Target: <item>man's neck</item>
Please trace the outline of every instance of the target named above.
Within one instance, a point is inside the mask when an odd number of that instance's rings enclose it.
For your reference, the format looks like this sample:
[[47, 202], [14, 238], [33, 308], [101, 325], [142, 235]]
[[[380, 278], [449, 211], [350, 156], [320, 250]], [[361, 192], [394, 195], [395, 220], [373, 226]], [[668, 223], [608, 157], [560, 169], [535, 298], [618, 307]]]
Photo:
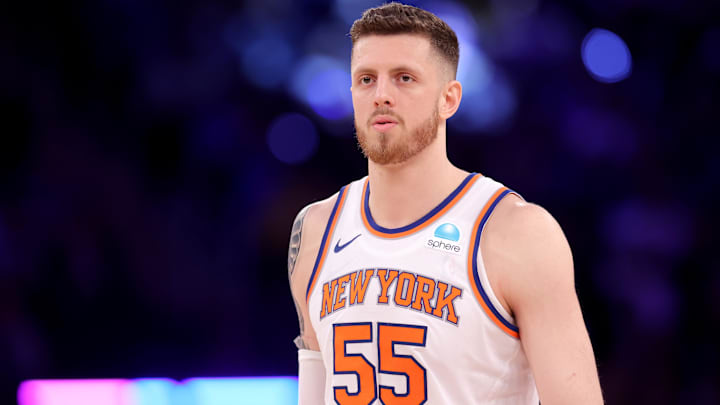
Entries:
[[443, 201], [463, 180], [468, 173], [452, 165], [446, 154], [444, 137], [438, 135], [438, 139], [418, 154], [402, 164], [390, 165], [379, 165], [369, 160], [369, 175], [370, 192], [369, 205], [374, 221], [385, 228], [397, 228], [408, 225], [422, 217]]

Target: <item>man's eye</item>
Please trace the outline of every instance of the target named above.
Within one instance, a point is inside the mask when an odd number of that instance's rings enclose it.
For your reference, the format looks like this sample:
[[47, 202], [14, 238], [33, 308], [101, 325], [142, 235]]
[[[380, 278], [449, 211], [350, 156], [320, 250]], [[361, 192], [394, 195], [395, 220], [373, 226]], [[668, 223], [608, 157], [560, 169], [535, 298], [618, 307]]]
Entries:
[[400, 79], [402, 80], [400, 81], [407, 83], [412, 81], [414, 79], [411, 76], [407, 75], [401, 75]]
[[372, 80], [370, 77], [366, 76], [360, 79], [360, 82], [363, 84], [370, 84]]

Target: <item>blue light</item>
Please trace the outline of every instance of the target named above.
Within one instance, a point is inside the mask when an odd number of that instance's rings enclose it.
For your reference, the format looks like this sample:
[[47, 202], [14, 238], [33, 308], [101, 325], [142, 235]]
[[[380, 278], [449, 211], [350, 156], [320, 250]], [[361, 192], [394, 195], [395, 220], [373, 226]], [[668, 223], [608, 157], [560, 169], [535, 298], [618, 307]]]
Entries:
[[472, 17], [473, 13], [468, 8], [461, 4], [450, 1], [426, 1], [420, 6], [436, 15], [448, 24], [456, 34], [459, 42], [477, 41], [478, 26], [476, 22]]
[[271, 124], [267, 133], [267, 143], [273, 155], [279, 160], [288, 164], [296, 164], [301, 163], [309, 159], [315, 153], [318, 142], [318, 136], [314, 124], [306, 117], [297, 113], [289, 113], [276, 118]]
[[502, 75], [496, 74], [492, 82], [482, 91], [464, 95], [456, 117], [452, 117], [449, 121], [453, 127], [461, 132], [472, 133], [479, 131], [498, 131], [510, 123], [515, 111], [517, 104], [516, 96], [510, 84]]
[[336, 15], [349, 27], [355, 20], [360, 18], [365, 10], [374, 7], [380, 3], [376, 0], [336, 0], [333, 9]]
[[228, 19], [223, 31], [223, 38], [228, 47], [234, 52], [241, 72], [254, 85], [264, 89], [277, 89], [288, 79], [295, 57], [294, 47], [290, 41], [291, 37], [286, 30], [288, 26], [280, 25], [267, 19], [254, 17], [246, 14], [240, 14]]
[[297, 380], [289, 377], [278, 377], [276, 378], [246, 378], [242, 379], [230, 378], [208, 378], [187, 380], [185, 384], [196, 399], [196, 405], [280, 405], [297, 404], [298, 400], [297, 393]]
[[458, 68], [458, 79], [463, 87], [463, 95], [461, 104], [455, 116], [449, 120], [451, 126], [460, 132], [473, 133], [480, 131], [497, 129], [509, 122], [513, 115], [516, 107], [516, 100], [515, 95], [509, 82], [498, 68], [494, 67], [491, 62], [483, 52], [475, 43], [468, 41], [461, 41], [460, 46], [461, 55]]
[[493, 79], [493, 68], [488, 59], [479, 47], [471, 42], [465, 41], [461, 41], [459, 45], [461, 57], [458, 66], [457, 79], [461, 82], [463, 89], [463, 95], [485, 91]]
[[292, 48], [288, 42], [280, 35], [271, 31], [251, 40], [241, 49], [241, 62], [242, 70], [246, 77], [254, 84], [259, 87], [266, 89], [273, 89], [283, 84], [289, 73], [292, 66], [293, 55]]
[[[315, 112], [319, 115], [327, 119], [333, 120], [342, 119], [352, 113], [351, 96], [349, 89], [351, 85], [349, 74], [344, 70], [333, 68], [322, 72], [311, 79], [306, 90], [306, 99]], [[345, 103], [346, 99], [350, 99], [350, 104]]]
[[624, 41], [616, 34], [608, 30], [596, 28], [590, 31], [583, 40], [582, 47], [582, 59], [586, 68], [593, 78], [601, 82], [612, 83], [620, 81], [626, 78], [630, 75], [632, 67], [632, 60], [630, 51]]
[[350, 90], [351, 83], [349, 71], [338, 60], [322, 55], [311, 55], [303, 60], [297, 68], [292, 80], [290, 91], [297, 100], [311, 107], [316, 114], [323, 118], [330, 120], [336, 120], [348, 117], [352, 114], [352, 98]]
[[175, 382], [170, 379], [161, 378], [149, 379], [141, 379], [133, 380], [130, 390], [133, 403], [137, 405], [176, 405], [170, 399], [172, 392], [175, 388]]

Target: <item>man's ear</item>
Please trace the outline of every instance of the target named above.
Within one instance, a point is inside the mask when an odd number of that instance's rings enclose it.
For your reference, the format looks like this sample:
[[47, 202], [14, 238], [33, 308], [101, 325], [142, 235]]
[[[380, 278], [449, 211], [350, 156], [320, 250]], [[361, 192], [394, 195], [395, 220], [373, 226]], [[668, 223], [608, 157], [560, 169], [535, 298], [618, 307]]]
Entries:
[[439, 102], [439, 106], [438, 110], [441, 119], [447, 119], [453, 116], [459, 107], [462, 96], [462, 86], [460, 82], [456, 80], [450, 80], [443, 88]]

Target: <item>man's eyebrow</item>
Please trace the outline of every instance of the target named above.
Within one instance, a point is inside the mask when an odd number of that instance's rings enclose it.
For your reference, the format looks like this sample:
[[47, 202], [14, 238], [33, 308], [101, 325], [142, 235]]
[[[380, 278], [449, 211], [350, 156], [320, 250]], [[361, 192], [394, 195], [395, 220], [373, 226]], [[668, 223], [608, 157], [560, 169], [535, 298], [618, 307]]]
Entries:
[[[418, 74], [422, 71], [420, 69], [406, 65], [401, 65], [395, 67], [390, 70], [390, 73], [404, 72], [408, 72]], [[369, 73], [377, 73], [376, 69], [370, 67], [358, 66], [352, 74], [355, 75]]]

